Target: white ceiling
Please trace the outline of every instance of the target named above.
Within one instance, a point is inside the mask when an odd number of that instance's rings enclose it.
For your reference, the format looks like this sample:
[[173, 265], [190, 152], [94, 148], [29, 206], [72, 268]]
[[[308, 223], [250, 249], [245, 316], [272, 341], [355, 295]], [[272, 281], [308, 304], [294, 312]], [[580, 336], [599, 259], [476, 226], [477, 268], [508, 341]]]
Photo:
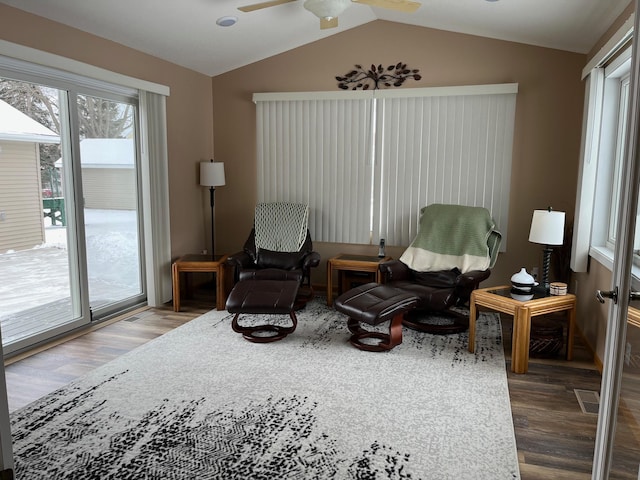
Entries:
[[[120, 0], [98, 1], [76, 0], [1, 0], [6, 4], [66, 24], [208, 75], [214, 76], [377, 19], [477, 35], [581, 53], [587, 53], [631, 0], [419, 0], [423, 5], [414, 13], [402, 13], [353, 3], [339, 18], [339, 28], [320, 31], [318, 18], [303, 8], [303, 0], [247, 13], [236, 8], [262, 0]], [[215, 19], [229, 15], [237, 17], [239, 21], [232, 27], [218, 27]]]

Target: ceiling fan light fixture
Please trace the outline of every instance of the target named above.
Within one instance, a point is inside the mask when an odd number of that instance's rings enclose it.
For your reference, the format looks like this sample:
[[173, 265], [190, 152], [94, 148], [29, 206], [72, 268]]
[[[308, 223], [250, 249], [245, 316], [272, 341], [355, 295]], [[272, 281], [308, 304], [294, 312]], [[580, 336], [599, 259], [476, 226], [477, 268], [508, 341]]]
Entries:
[[216, 22], [217, 25], [223, 27], [228, 27], [232, 26], [236, 24], [238, 20], [238, 18], [233, 16], [224, 16], [217, 19]]
[[303, 5], [305, 9], [306, 9], [321, 19], [331, 19], [336, 18], [351, 4], [351, 0], [306, 0]]

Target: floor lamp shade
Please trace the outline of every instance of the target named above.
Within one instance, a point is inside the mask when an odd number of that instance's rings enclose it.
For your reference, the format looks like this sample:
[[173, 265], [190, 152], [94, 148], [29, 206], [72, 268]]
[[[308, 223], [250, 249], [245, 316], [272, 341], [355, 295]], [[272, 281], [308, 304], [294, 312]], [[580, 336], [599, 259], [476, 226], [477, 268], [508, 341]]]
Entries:
[[224, 163], [210, 161], [212, 162], [200, 162], [200, 185], [203, 186], [213, 187], [225, 185], [225, 178]]

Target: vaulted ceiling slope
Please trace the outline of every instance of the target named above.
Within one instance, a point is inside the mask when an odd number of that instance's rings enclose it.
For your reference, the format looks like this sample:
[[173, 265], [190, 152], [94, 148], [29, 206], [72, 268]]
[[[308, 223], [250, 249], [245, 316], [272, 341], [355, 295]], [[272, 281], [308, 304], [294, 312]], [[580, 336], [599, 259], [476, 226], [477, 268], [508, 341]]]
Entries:
[[[419, 0], [422, 5], [413, 13], [405, 13], [352, 2], [339, 17], [339, 27], [321, 30], [319, 19], [303, 7], [304, 0], [294, 0], [281, 5], [248, 12], [239, 11], [238, 7], [253, 4], [255, 0], [115, 0], [98, 2], [82, 0], [3, 0], [4, 4], [65, 24], [211, 76], [217, 75], [378, 19], [582, 53], [587, 53], [629, 4], [628, 0]], [[218, 26], [215, 20], [227, 16], [237, 17], [235, 25], [227, 27]]]

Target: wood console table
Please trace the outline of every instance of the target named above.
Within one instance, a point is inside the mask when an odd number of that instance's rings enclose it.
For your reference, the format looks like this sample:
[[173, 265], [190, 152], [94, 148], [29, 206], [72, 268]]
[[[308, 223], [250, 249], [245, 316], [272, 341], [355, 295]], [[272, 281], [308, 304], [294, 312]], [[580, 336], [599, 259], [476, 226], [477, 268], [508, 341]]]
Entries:
[[180, 309], [180, 273], [185, 272], [210, 272], [215, 274], [216, 296], [216, 306], [217, 310], [224, 310], [226, 307], [226, 300], [228, 292], [225, 263], [228, 255], [216, 255], [188, 254], [176, 260], [172, 265], [173, 303], [173, 308], [177, 313]]
[[332, 307], [333, 297], [333, 271], [347, 271], [366, 272], [373, 273], [376, 282], [381, 284], [381, 275], [379, 271], [379, 264], [392, 259], [388, 256], [383, 257], [362, 255], [346, 254], [340, 254], [329, 259], [327, 263], [327, 305]]
[[528, 371], [531, 318], [535, 316], [562, 311], [568, 311], [568, 323], [566, 345], [566, 359], [571, 361], [573, 352], [573, 340], [575, 327], [576, 307], [576, 297], [572, 294], [553, 296], [543, 296], [536, 294], [532, 299], [521, 301], [512, 298], [510, 294], [511, 286], [500, 286], [474, 290], [471, 294], [470, 301], [469, 326], [469, 342], [468, 349], [472, 354], [475, 350], [475, 334], [477, 306], [482, 306], [513, 316], [512, 351], [511, 369], [515, 373], [524, 373]]

